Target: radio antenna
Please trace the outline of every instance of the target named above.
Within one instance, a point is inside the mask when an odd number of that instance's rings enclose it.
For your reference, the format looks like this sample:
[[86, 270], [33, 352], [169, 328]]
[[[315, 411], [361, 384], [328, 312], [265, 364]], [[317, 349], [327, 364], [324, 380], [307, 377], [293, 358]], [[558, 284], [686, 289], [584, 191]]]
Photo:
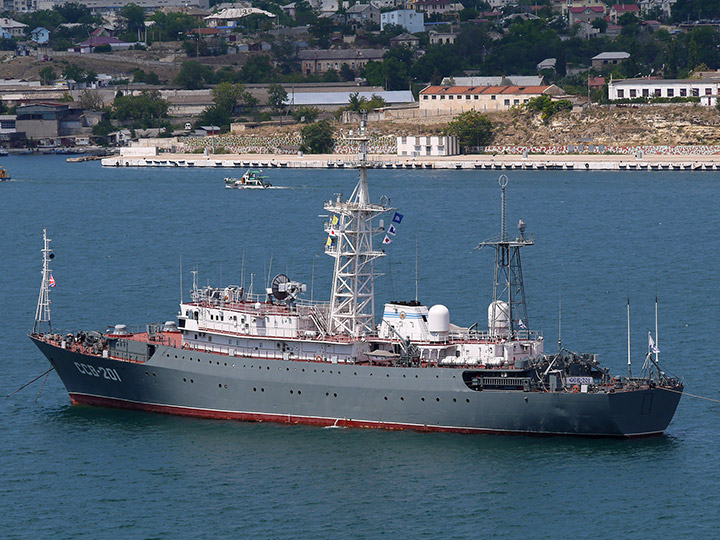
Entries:
[[[418, 283], [418, 276], [417, 255], [417, 235], [415, 235], [415, 299], [416, 303], [418, 301], [417, 297], [418, 297], [417, 293]], [[654, 332], [657, 333], [657, 331]]]
[[558, 332], [558, 352], [560, 352], [562, 348], [561, 329], [562, 331], [562, 283], [560, 283], [559, 290], [559, 309]]

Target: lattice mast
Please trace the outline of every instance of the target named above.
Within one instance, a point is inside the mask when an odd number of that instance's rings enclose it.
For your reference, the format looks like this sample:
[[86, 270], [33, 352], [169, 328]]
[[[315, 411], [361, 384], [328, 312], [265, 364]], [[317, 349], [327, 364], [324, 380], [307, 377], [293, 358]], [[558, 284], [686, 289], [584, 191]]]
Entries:
[[43, 260], [42, 281], [36, 311], [33, 329], [33, 333], [38, 333], [42, 332], [44, 323], [46, 324], [48, 332], [52, 332], [51, 323], [51, 317], [49, 291], [51, 286], [51, 278], [52, 274], [49, 265], [50, 261], [54, 256], [49, 246], [51, 241], [47, 236], [45, 227], [43, 233], [44, 246], [42, 250], [43, 256]]
[[[507, 239], [505, 221], [506, 217], [505, 213], [506, 205], [505, 191], [508, 181], [507, 176], [503, 175], [499, 179], [499, 184], [501, 188], [501, 231], [499, 240], [482, 242], [478, 247], [491, 246], [495, 248], [495, 261], [493, 291], [493, 301], [491, 305], [491, 319], [495, 321], [506, 318], [508, 323], [508, 335], [511, 339], [518, 337], [518, 332], [530, 328], [527, 311], [521, 263], [520, 248], [534, 244], [534, 239], [525, 237], [526, 223], [519, 219], [518, 228], [521, 236], [511, 240]], [[490, 328], [491, 332], [496, 332], [494, 323]], [[506, 309], [506, 313], [501, 312]]]
[[341, 333], [356, 337], [372, 333], [375, 328], [374, 280], [373, 261], [385, 255], [384, 251], [373, 249], [373, 235], [384, 228], [373, 228], [373, 218], [390, 210], [385, 204], [370, 204], [367, 181], [367, 147], [366, 120], [363, 116], [358, 137], [348, 139], [360, 141], [359, 164], [359, 180], [350, 198], [344, 202], [339, 194], [334, 201], [326, 202], [323, 207], [334, 216], [325, 228], [329, 235], [325, 250], [327, 254], [335, 259], [330, 306], [329, 332], [335, 334]]

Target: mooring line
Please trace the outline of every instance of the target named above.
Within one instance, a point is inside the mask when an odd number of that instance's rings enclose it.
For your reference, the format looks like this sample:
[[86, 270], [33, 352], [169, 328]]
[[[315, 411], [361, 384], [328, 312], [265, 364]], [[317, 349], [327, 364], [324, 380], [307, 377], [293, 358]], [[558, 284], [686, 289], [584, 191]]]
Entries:
[[666, 388], [662, 388], [665, 390], [671, 392], [675, 392], [685, 396], [688, 396], [700, 399], [711, 401], [716, 403], [720, 403], [720, 400], [702, 396], [697, 395], [672, 389]]
[[46, 374], [40, 389], [35, 399], [35, 402], [37, 402], [40, 396], [46, 382], [49, 376], [49, 370]]
[[[33, 383], [42, 377], [49, 374], [50, 372], [54, 370], [54, 367], [51, 367], [50, 369], [40, 375], [11, 393], [7, 395], [6, 396], [6, 397], [10, 397], [21, 390]], [[44, 382], [43, 385], [44, 387]]]

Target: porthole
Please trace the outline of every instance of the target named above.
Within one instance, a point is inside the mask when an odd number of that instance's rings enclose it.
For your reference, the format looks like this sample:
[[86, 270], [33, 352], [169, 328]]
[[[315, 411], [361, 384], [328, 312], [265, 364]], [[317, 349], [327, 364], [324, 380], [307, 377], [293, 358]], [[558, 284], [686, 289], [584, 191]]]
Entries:
[[291, 388], [290, 393], [291, 394], [293, 394], [293, 390]]
[[255, 387], [253, 387], [253, 391], [256, 392], [257, 390], [257, 388]]
[[187, 382], [187, 379], [185, 378], [183, 378], [183, 382]]
[[149, 376], [149, 372], [147, 371], [145, 372], [146, 376]]
[[337, 397], [337, 393], [333, 393], [333, 396], [336, 397]]
[[425, 399], [424, 397], [423, 397], [421, 397], [421, 401], [423, 401], [424, 403]]
[[438, 397], [436, 397], [436, 402], [439, 402], [440, 400], [440, 398]]
[[219, 388], [222, 388], [222, 383], [219, 383], [218, 387], [219, 385]]
[[387, 396], [385, 396], [384, 399], [386, 402], [388, 400]]
[[299, 389], [298, 391], [298, 395], [301, 395], [301, 391]]
[[261, 388], [261, 392], [264, 392], [264, 388]]
[[457, 399], [455, 398], [453, 398], [453, 402], [457, 402]]
[[403, 374], [403, 378], [406, 378], [406, 374]]
[[305, 372], [305, 368], [302, 368], [302, 372]]
[[386, 376], [387, 377], [389, 378], [389, 373], [387, 373]]
[[466, 399], [466, 403], [470, 403], [470, 400], [468, 399]]
[[156, 377], [156, 373], [154, 371], [152, 374], [153, 377]]
[[400, 397], [400, 400], [403, 401], [404, 401], [404, 397]]
[[195, 383], [194, 382], [194, 380], [192, 379], [190, 379], [191, 384]]
[[417, 373], [415, 376], [416, 380], [418, 377]]
[[327, 398], [329, 395], [329, 394], [327, 391], [325, 395], [326, 395]]

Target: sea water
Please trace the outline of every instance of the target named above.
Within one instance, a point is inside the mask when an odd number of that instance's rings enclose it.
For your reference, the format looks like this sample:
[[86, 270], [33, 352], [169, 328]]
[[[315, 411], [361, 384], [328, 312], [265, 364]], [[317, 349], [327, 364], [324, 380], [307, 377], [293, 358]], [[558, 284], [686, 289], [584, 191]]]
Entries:
[[[0, 538], [482, 538], [579, 538], [720, 537], [720, 404], [685, 395], [664, 437], [630, 441], [373, 431], [204, 420], [72, 405], [57, 375], [52, 374], [0, 402]], [[225, 190], [223, 176], [243, 174], [240, 170], [165, 168], [102, 168], [98, 162], [68, 164], [60, 156], [20, 156], [1, 159], [14, 180], [0, 184], [0, 389], [4, 397], [50, 367], [26, 335], [32, 325], [41, 277], [42, 228], [46, 227], [56, 256], [51, 265], [57, 286], [51, 290], [53, 327], [61, 331], [103, 330], [110, 324], [138, 325], [174, 319], [181, 296], [187, 299], [195, 269], [200, 285], [243, 284], [260, 293], [277, 272], [308, 284], [307, 298], [328, 299], [333, 261], [324, 254], [323, 201], [353, 192], [357, 171], [268, 169], [269, 181], [288, 190]], [[683, 378], [687, 393], [720, 400], [718, 365], [720, 186], [717, 172], [591, 172], [511, 171], [507, 191], [507, 230], [514, 235], [520, 218], [537, 243], [522, 252], [530, 328], [544, 331], [546, 351], [556, 351], [559, 335], [565, 348], [597, 353], [614, 374], [627, 374], [626, 304], [630, 298], [632, 367], [637, 373], [647, 350], [647, 331], [654, 331], [654, 302], [658, 295], [660, 360], [667, 371]], [[370, 170], [369, 181], [372, 201], [385, 195], [404, 217], [377, 267], [376, 312], [386, 300], [418, 300], [428, 305], [445, 304], [455, 324], [485, 326], [492, 293], [493, 251], [473, 249], [482, 241], [499, 236], [500, 227], [499, 171]]]

